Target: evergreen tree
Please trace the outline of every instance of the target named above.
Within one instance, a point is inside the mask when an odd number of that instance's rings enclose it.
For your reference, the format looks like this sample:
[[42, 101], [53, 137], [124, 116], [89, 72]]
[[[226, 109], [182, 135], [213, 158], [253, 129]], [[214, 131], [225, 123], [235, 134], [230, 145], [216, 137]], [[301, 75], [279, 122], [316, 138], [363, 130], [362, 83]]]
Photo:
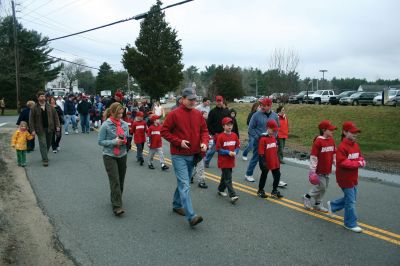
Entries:
[[122, 62], [130, 74], [138, 83], [142, 91], [148, 93], [151, 98], [159, 98], [169, 91], [173, 91], [177, 89], [180, 82], [183, 78], [182, 72], [183, 66], [181, 62], [182, 56], [182, 50], [180, 42], [177, 38], [177, 32], [171, 28], [165, 20], [165, 14], [159, 10], [162, 4], [159, 0], [151, 7], [150, 12], [155, 12], [148, 15], [141, 23], [141, 29], [138, 37], [135, 42], [135, 47], [127, 45], [124, 53]]
[[221, 65], [216, 68], [215, 75], [211, 84], [209, 92], [209, 96], [213, 98], [214, 96], [218, 95], [222, 95], [228, 101], [233, 101], [234, 98], [238, 98], [244, 95], [242, 83], [242, 77], [241, 72], [239, 67], [230, 66], [232, 67], [225, 66], [225, 67]]
[[113, 78], [113, 71], [108, 63], [104, 62], [100, 67], [96, 80], [96, 91], [99, 92], [103, 90], [111, 90], [114, 94], [114, 92], [117, 88], [113, 87], [115, 86]]

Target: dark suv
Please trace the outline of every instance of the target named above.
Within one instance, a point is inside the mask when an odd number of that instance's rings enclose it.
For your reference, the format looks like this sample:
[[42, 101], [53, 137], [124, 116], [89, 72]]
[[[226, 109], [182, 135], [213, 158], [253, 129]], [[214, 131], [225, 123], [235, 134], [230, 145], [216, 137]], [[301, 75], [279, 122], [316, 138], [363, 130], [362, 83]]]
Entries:
[[[300, 103], [300, 104], [304, 102], [304, 98], [307, 94], [307, 91], [301, 91], [299, 94], [290, 96], [289, 99], [289, 103]], [[308, 91], [308, 94], [310, 94], [314, 93], [314, 91]]]
[[373, 100], [376, 96], [380, 94], [379, 92], [359, 92], [355, 93], [349, 97], [342, 97], [339, 101], [340, 105], [341, 104], [347, 105], [345, 104], [354, 105], [371, 105], [373, 104]]
[[355, 91], [345, 91], [339, 94], [340, 95], [333, 96], [329, 98], [329, 103], [333, 105], [339, 104], [339, 100], [344, 97], [348, 97], [357, 92]]

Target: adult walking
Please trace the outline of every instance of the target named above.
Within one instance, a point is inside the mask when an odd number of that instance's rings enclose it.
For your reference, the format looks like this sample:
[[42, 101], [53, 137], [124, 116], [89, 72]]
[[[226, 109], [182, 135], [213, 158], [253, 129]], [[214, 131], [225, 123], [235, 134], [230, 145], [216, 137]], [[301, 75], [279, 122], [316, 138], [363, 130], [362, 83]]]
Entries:
[[[53, 134], [51, 144], [53, 153], [57, 153], [60, 149], [60, 143], [62, 135], [61, 130], [57, 132], [54, 132]], [[64, 117], [63, 112], [61, 108], [57, 103], [57, 102], [54, 97], [51, 97], [49, 102], [51, 107], [55, 108], [56, 112], [57, 112], [58, 118], [60, 122], [60, 126], [62, 129], [62, 125], [64, 125]]]
[[[247, 156], [250, 150], [253, 149], [254, 142], [254, 138], [249, 134], [248, 135], [248, 143], [246, 147], [243, 152], [242, 157], [243, 160], [246, 161], [248, 160]], [[248, 114], [247, 121], [247, 126], [249, 126], [250, 121], [254, 113], [257, 112], [258, 109], [260, 104], [259, 101], [256, 101], [252, 106], [250, 113]]]
[[207, 152], [205, 160], [205, 167], [208, 168], [211, 160], [216, 151], [215, 146], [216, 140], [219, 134], [223, 132], [222, 121], [223, 117], [230, 117], [230, 113], [228, 108], [227, 110], [224, 105], [224, 101], [223, 97], [218, 95], [217, 97], [216, 95], [216, 105], [210, 112], [207, 120], [207, 124], [210, 135], [210, 136], [213, 140], [210, 146], [210, 148]]
[[90, 115], [89, 113], [92, 107], [91, 103], [88, 101], [88, 97], [85, 95], [83, 95], [82, 98], [77, 107], [77, 111], [78, 111], [80, 117], [80, 121], [82, 133], [86, 133], [89, 134], [90, 132]]
[[127, 151], [126, 145], [129, 132], [128, 124], [122, 120], [124, 108], [120, 103], [116, 102], [111, 104], [110, 108], [105, 111], [109, 116], [105, 122], [101, 126], [98, 137], [98, 144], [103, 147], [103, 160], [106, 171], [108, 175], [111, 193], [111, 201], [113, 213], [118, 216], [122, 215], [125, 211], [122, 207], [122, 196], [124, 185], [124, 181], [126, 173]]
[[206, 123], [200, 111], [196, 110], [195, 107], [197, 96], [193, 88], [185, 88], [182, 93], [182, 103], [179, 107], [168, 114], [161, 130], [161, 134], [166, 140], [170, 142], [171, 159], [177, 179], [177, 187], [174, 194], [173, 201], [173, 211], [180, 215], [185, 216], [189, 222], [190, 226], [194, 226], [203, 221], [202, 217], [195, 214], [192, 204], [190, 193], [190, 186], [189, 181], [195, 164], [201, 153], [206, 151], [209, 137]]
[[160, 103], [161, 102], [157, 101], [154, 104], [153, 109], [153, 113], [157, 116], [162, 117], [160, 118], [165, 118], [165, 111], [163, 107]]
[[289, 124], [288, 119], [285, 113], [285, 109], [284, 106], [280, 106], [277, 108], [278, 118], [279, 116], [280, 126], [278, 132], [278, 154], [281, 165], [286, 163], [283, 160], [283, 152], [285, 145], [287, 137], [288, 139], [289, 129]]
[[46, 101], [45, 93], [42, 91], [37, 92], [37, 98], [38, 102], [31, 110], [29, 119], [30, 129], [32, 130], [31, 135], [37, 135], [42, 159], [43, 166], [48, 167], [48, 152], [51, 145], [51, 141], [54, 131], [60, 131], [60, 124], [57, 113], [54, 107], [50, 106]]
[[[33, 101], [27, 101], [26, 105], [21, 111], [17, 121], [16, 124], [17, 125], [19, 126], [22, 121], [26, 122], [29, 126], [29, 118], [31, 110], [32, 107], [35, 106], [35, 102]], [[27, 152], [30, 152], [34, 150], [35, 144], [35, 139], [33, 139], [27, 141]], [[28, 127], [28, 132], [30, 133], [33, 131], [29, 128]]]
[[0, 99], [0, 103], [1, 115], [4, 115], [5, 108], [6, 106], [4, 97], [1, 97]]
[[69, 133], [69, 125], [71, 122], [72, 126], [72, 127], [76, 134], [77, 133], [78, 133], [76, 117], [76, 109], [74, 99], [75, 96], [72, 94], [70, 94], [64, 104], [65, 125], [65, 135], [68, 135]]

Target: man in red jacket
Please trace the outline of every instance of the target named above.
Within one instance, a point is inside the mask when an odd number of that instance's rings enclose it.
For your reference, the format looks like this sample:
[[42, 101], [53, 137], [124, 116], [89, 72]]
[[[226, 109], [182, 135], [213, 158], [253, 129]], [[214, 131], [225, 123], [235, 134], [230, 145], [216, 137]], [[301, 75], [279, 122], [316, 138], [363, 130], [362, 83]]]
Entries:
[[174, 194], [173, 203], [173, 211], [187, 218], [189, 222], [190, 226], [194, 226], [203, 221], [202, 217], [195, 214], [192, 205], [190, 194], [190, 181], [195, 161], [193, 160], [200, 156], [200, 153], [206, 151], [209, 138], [207, 126], [201, 112], [195, 109], [197, 96], [194, 88], [185, 88], [182, 93], [182, 104], [168, 114], [161, 130], [161, 134], [170, 144], [170, 149], [172, 162], [177, 179], [177, 187]]

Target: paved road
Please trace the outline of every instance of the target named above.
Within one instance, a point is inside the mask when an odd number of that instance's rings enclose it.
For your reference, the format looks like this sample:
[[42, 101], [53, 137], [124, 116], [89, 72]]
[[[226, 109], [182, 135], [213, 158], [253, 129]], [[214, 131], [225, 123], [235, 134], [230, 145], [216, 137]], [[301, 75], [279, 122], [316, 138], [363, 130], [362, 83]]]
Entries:
[[[162, 172], [156, 162], [156, 171], [138, 166], [134, 159], [134, 151], [128, 155], [128, 169], [123, 200], [127, 211], [121, 219], [112, 215], [110, 206], [108, 181], [102, 162], [101, 149], [97, 144], [97, 135], [94, 131], [90, 135], [72, 134], [62, 138], [62, 150], [57, 154], [50, 154], [50, 165], [47, 169], [41, 166], [40, 155], [37, 150], [29, 154], [27, 172], [33, 188], [43, 209], [55, 226], [59, 239], [67, 251], [79, 264], [86, 265], [247, 265], [339, 265], [400, 265], [400, 190], [400, 186], [361, 180], [360, 185], [359, 201], [357, 205], [359, 218], [366, 230], [364, 234], [355, 234], [342, 228], [340, 218], [330, 219], [324, 214], [305, 211], [300, 204], [300, 196], [309, 188], [306, 181], [307, 169], [294, 164], [282, 165], [282, 178], [289, 183], [288, 189], [282, 189], [285, 200], [265, 200], [255, 197], [256, 184], [246, 183], [243, 178], [245, 163], [240, 160], [233, 174], [240, 198], [238, 205], [231, 205], [227, 200], [216, 195], [218, 171], [215, 167], [215, 159], [211, 168], [207, 169], [209, 189], [203, 190], [195, 186], [191, 187], [195, 211], [204, 217], [205, 221], [194, 229], [190, 228], [185, 220], [171, 211], [171, 202], [176, 183], [173, 171]], [[341, 192], [332, 178], [326, 198], [331, 199], [340, 196]], [[271, 176], [266, 185], [271, 187]]]

